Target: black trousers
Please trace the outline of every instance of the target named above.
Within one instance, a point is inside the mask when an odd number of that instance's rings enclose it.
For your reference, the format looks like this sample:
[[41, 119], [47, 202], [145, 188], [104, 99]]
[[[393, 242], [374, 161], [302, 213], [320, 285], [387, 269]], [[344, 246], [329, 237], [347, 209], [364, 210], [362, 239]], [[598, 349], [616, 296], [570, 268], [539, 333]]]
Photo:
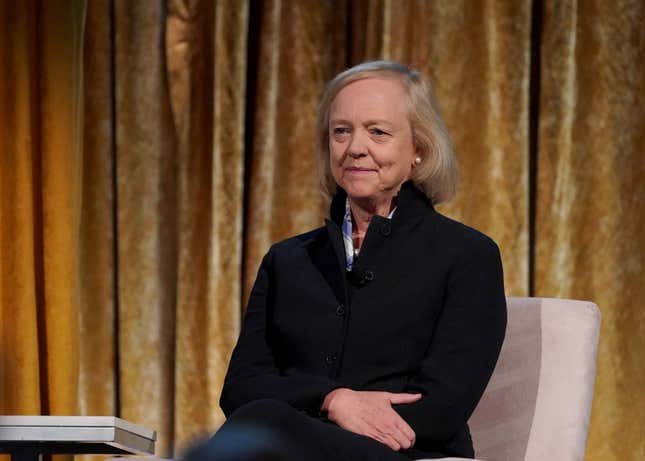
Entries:
[[208, 442], [194, 450], [186, 456], [185, 461], [346, 461], [410, 461], [411, 457], [394, 451], [387, 446], [373, 439], [347, 431], [330, 422], [310, 416], [281, 401], [266, 399], [251, 402], [234, 411], [221, 428]]

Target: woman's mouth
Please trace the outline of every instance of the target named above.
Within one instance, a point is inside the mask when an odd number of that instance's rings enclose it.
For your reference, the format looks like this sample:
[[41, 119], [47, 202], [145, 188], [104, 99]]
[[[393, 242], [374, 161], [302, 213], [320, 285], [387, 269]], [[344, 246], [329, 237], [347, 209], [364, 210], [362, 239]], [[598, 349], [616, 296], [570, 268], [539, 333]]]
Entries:
[[350, 166], [352, 167], [346, 167], [345, 169], [346, 173], [350, 174], [351, 175], [363, 175], [373, 173], [377, 172], [376, 171], [376, 170], [372, 168], [358, 167]]

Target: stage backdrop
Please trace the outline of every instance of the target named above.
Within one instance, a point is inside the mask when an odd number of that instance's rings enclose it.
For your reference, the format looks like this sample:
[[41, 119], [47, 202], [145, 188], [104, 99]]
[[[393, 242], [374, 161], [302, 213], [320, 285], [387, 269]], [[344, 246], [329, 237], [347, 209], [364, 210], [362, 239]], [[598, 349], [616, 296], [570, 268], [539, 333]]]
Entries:
[[159, 455], [175, 453], [193, 438], [215, 430], [224, 419], [217, 402], [228, 359], [239, 330], [241, 316], [259, 261], [272, 242], [320, 225], [326, 208], [318, 193], [312, 151], [316, 105], [325, 82], [343, 68], [367, 59], [392, 58], [429, 74], [454, 141], [461, 169], [458, 198], [440, 210], [491, 235], [502, 248], [507, 294], [587, 299], [599, 304], [603, 316], [594, 404], [586, 460], [603, 461], [645, 459], [645, 367], [642, 357], [645, 352], [645, 156], [645, 5], [641, 0], [534, 1], [461, 0], [193, 1], [29, 0], [0, 4], [0, 414], [72, 414], [117, 415], [159, 430]]

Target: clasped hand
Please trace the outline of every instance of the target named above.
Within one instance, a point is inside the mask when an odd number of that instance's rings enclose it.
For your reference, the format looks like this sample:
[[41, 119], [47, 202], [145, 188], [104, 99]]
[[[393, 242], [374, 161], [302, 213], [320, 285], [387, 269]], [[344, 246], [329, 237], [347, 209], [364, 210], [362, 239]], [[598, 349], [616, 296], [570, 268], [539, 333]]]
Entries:
[[403, 418], [391, 406], [395, 404], [404, 404], [416, 402], [422, 398], [422, 394], [397, 393], [370, 391], [356, 391], [345, 388], [338, 388], [326, 395], [322, 408], [327, 414], [329, 419], [341, 427], [352, 432], [370, 437], [390, 447], [395, 451], [412, 447], [415, 442], [415, 433]]

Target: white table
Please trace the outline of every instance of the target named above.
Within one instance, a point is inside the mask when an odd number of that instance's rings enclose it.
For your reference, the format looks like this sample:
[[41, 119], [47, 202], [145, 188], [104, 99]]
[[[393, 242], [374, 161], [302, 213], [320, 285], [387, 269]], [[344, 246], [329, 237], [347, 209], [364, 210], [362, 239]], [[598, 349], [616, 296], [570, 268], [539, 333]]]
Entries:
[[0, 416], [0, 453], [10, 453], [13, 461], [38, 461], [41, 454], [128, 454], [153, 455], [156, 437], [155, 431], [134, 424], [116, 417], [104, 416]]

